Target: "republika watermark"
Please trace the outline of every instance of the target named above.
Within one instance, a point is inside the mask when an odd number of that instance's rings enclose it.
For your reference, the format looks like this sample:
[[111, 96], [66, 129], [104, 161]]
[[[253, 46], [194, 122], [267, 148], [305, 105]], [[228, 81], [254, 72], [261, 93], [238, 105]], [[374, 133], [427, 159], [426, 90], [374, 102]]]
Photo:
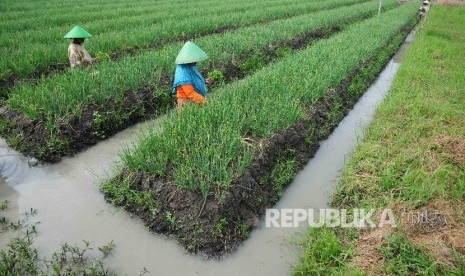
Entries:
[[356, 228], [364, 228], [369, 227], [371, 228], [388, 226], [393, 227], [397, 227], [393, 211], [390, 209], [385, 209], [380, 212], [379, 217], [375, 218], [376, 209], [317, 209], [267, 209], [265, 221], [266, 227], [286, 228], [293, 227], [298, 227], [305, 223], [306, 224], [311, 227], [333, 227]]

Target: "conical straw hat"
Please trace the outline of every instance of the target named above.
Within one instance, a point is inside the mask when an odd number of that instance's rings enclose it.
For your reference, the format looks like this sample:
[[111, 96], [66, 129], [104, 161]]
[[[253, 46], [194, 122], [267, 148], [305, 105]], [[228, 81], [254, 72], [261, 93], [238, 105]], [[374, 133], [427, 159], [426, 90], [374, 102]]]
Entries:
[[93, 36], [90, 34], [85, 30], [79, 26], [76, 26], [63, 37], [65, 38], [70, 38], [68, 39], [77, 38], [89, 38]]
[[205, 52], [192, 42], [189, 41], [188, 40], [180, 51], [176, 59], [175, 63], [178, 64], [184, 64], [198, 62], [208, 59], [208, 56]]

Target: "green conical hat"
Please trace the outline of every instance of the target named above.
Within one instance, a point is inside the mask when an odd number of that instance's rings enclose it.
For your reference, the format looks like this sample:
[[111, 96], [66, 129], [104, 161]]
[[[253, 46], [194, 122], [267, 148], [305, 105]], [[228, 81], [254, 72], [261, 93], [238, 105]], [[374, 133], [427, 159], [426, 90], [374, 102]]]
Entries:
[[198, 62], [208, 59], [208, 56], [205, 52], [192, 42], [189, 41], [188, 40], [180, 51], [176, 59], [175, 63], [178, 64], [184, 64]]
[[67, 33], [64, 37], [65, 38], [73, 39], [74, 38], [89, 38], [93, 36], [90, 34], [85, 30], [79, 26], [75, 26], [72, 30]]

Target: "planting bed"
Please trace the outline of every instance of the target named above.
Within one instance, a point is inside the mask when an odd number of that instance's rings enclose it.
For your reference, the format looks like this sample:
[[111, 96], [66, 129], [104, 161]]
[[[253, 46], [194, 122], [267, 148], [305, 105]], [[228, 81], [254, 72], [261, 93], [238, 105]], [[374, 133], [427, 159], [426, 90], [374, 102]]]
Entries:
[[295, 175], [317, 150], [319, 141], [326, 138], [381, 70], [416, 23], [416, 4], [406, 4], [382, 15], [350, 26], [343, 32], [285, 58], [243, 79], [220, 88], [205, 107], [186, 106], [181, 119], [173, 112], [164, 123], [161, 131], [152, 130], [140, 139], [139, 143], [134, 149], [124, 152], [122, 166], [119, 175], [104, 183], [102, 187], [107, 199], [114, 204], [123, 206], [143, 219], [152, 231], [172, 235], [191, 252], [201, 251], [207, 255], [216, 257], [233, 250], [246, 238], [264, 212], [279, 199], [285, 186], [291, 182]]
[[[41, 80], [37, 85], [25, 84], [16, 86], [1, 115], [1, 133], [14, 148], [45, 161], [58, 161], [62, 156], [71, 154], [151, 115], [162, 113], [172, 106], [173, 102], [169, 95], [174, 58], [182, 45], [177, 43], [157, 50], [150, 51], [131, 57], [122, 58], [119, 62], [103, 62], [95, 66], [90, 70], [79, 70]], [[338, 31], [348, 24], [367, 18], [376, 12], [378, 4], [368, 2], [316, 13], [309, 17], [307, 14], [240, 29], [230, 32], [201, 38], [195, 41], [211, 55], [210, 62], [201, 65], [201, 69], [205, 74], [214, 69], [221, 71], [217, 83], [229, 82], [241, 78], [274, 60], [287, 56], [294, 51], [307, 45], [319, 38], [326, 37]], [[398, 6], [395, 1], [385, 1], [385, 10]]]

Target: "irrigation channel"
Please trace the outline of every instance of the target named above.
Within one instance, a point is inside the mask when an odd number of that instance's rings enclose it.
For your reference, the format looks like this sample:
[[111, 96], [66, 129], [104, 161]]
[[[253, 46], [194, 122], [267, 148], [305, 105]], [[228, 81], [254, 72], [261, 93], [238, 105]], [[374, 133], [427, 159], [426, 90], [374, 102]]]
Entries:
[[[120, 274], [137, 275], [145, 266], [152, 275], [287, 275], [298, 258], [300, 251], [298, 243], [306, 231], [306, 227], [296, 228], [266, 228], [263, 221], [252, 233], [250, 237], [237, 251], [221, 260], [205, 260], [200, 256], [191, 255], [184, 252], [183, 248], [172, 239], [149, 232], [139, 219], [106, 203], [98, 187], [98, 181], [111, 175], [121, 145], [128, 144], [134, 139], [135, 135], [151, 124], [159, 124], [162, 118], [133, 126], [71, 158], [67, 158], [58, 164], [35, 167], [30, 167], [27, 159], [8, 148], [4, 140], [0, 140], [0, 201], [6, 200], [10, 201], [10, 207], [6, 215], [13, 219], [18, 218], [31, 208], [38, 209], [38, 214], [32, 219], [41, 222], [38, 226], [39, 234], [34, 243], [41, 254], [48, 256], [59, 247], [60, 243], [81, 244], [82, 240], [92, 241], [94, 246], [100, 246], [113, 240], [116, 246], [112, 256], [106, 261], [109, 268]], [[328, 206], [333, 189], [347, 158], [351, 156], [357, 142], [363, 136], [363, 131], [372, 119], [376, 108], [386, 94], [398, 69], [403, 54], [413, 38], [413, 31], [379, 77], [334, 131], [328, 139], [322, 142], [317, 154], [296, 177], [294, 181], [288, 188], [275, 208], [324, 208]], [[10, 237], [3, 234], [0, 238], [0, 246], [5, 246]]]

